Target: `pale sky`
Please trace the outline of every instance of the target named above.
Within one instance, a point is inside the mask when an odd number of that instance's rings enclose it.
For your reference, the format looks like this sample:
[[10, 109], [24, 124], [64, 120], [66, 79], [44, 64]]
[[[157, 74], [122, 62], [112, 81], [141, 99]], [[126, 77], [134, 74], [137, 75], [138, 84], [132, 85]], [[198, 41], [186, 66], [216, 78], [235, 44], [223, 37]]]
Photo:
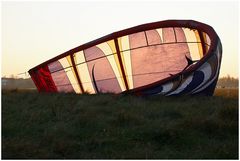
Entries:
[[27, 71], [33, 67], [45, 61], [82, 44], [93, 40], [119, 30], [146, 23], [171, 19], [191, 19], [205, 23], [213, 27], [221, 39], [223, 47], [223, 55], [220, 76], [224, 76], [229, 75], [234, 77], [238, 77], [238, 67], [239, 15], [239, 6], [238, 1], [232, 1], [229, 0], [225, 1], [135, 1], [70, 1], [40, 1], [36, 2], [32, 1], [22, 1], [15, 2], [7, 1], [3, 1], [1, 10], [2, 26], [2, 71], [1, 76], [9, 76], [12, 74], [16, 75]]

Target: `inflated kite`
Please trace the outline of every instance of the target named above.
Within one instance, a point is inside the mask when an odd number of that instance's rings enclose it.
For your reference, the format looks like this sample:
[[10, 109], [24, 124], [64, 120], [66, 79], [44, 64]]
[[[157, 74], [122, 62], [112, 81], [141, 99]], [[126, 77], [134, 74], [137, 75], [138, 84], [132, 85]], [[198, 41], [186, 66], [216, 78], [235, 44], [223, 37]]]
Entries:
[[220, 39], [212, 27], [196, 21], [188, 20], [169, 20], [145, 24], [119, 31], [79, 46], [49, 60], [29, 70], [29, 73], [39, 92], [60, 92], [89, 93], [93, 94], [100, 93], [129, 93], [137, 95], [154, 95], [158, 94], [167, 96], [174, 95], [193, 95], [197, 94], [208, 95], [213, 95], [218, 78], [222, 54], [222, 47]]

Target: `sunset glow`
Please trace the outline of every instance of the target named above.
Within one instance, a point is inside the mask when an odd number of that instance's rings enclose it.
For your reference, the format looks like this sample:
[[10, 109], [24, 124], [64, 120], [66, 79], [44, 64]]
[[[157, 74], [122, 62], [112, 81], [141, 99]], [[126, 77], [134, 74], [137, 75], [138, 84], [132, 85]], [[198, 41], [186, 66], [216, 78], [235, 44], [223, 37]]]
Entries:
[[202, 22], [211, 25], [215, 30], [221, 39], [223, 48], [223, 53], [220, 77], [228, 75], [238, 78], [238, 27], [238, 1], [219, 1], [221, 2], [207, 1], [192, 2], [190, 1], [177, 1], [173, 3], [173, 1], [142, 1], [138, 2], [134, 1], [113, 2], [109, 1], [94, 1], [56, 2], [49, 2], [45, 1], [39, 2], [11, 2], [6, 1], [2, 3], [2, 71], [1, 76], [17, 75], [27, 71], [31, 68], [49, 59], [80, 45], [116, 31], [141, 24], [170, 19], [190, 19]]

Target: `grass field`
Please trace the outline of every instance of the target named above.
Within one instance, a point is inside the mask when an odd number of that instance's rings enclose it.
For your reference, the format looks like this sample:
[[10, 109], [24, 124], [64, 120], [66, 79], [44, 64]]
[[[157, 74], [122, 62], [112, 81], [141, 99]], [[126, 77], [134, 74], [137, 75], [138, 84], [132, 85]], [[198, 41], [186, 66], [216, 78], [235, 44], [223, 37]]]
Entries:
[[238, 159], [238, 89], [217, 89], [214, 97], [192, 97], [188, 96], [178, 97], [165, 97], [157, 96], [145, 98], [129, 96], [107, 94], [95, 95], [55, 94], [40, 94], [36, 92], [24, 91], [2, 91], [2, 158], [7, 159], [112, 159], [201, 159]]

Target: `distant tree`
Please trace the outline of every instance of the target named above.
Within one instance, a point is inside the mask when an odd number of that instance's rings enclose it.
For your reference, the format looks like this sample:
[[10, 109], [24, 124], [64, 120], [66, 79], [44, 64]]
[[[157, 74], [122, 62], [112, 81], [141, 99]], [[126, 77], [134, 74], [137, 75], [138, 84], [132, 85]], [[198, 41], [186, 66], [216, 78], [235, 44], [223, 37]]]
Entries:
[[11, 73], [10, 78], [17, 79], [17, 76], [13, 74], [12, 75]]
[[239, 86], [239, 79], [237, 78], [232, 77], [229, 75], [227, 75], [227, 76], [219, 78], [217, 85], [218, 87], [225, 88], [238, 88]]

